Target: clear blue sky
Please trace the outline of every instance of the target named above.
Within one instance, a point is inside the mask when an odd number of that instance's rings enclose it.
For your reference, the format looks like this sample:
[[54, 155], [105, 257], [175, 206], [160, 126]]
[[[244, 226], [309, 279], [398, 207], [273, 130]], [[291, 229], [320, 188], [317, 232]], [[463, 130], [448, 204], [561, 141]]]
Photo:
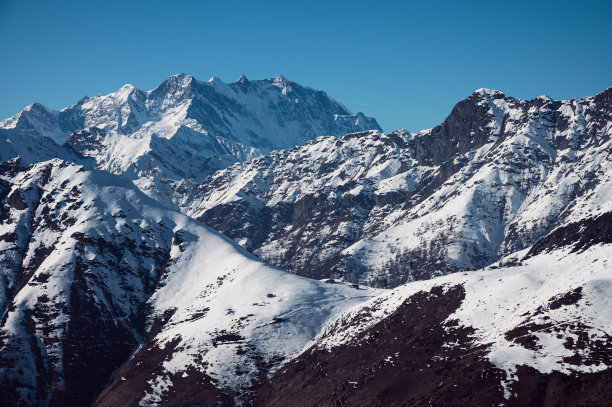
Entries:
[[147, 91], [174, 73], [187, 73], [205, 81], [213, 74], [230, 83], [243, 73], [252, 80], [280, 75], [326, 92], [352, 109], [376, 117], [385, 131], [403, 127], [411, 131], [432, 127], [442, 121], [455, 103], [480, 87], [496, 88], [515, 98], [532, 98], [541, 94], [560, 99], [592, 95], [612, 85], [612, 1], [419, 1], [230, 1], [60, 1], [0, 0], [0, 118], [8, 117], [35, 101], [56, 109], [72, 104], [83, 96], [110, 93], [127, 82]]

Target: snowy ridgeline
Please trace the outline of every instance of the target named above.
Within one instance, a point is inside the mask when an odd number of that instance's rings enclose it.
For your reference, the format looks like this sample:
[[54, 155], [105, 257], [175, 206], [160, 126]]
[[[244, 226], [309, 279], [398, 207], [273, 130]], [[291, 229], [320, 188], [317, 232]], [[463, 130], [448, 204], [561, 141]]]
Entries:
[[[371, 343], [393, 344], [413, 333], [405, 318], [426, 319], [424, 331], [444, 335], [439, 354], [460, 349], [476, 354], [501, 374], [493, 376], [505, 399], [525, 397], [519, 385], [526, 366], [541, 377], [558, 373], [574, 379], [607, 372], [612, 364], [611, 261], [611, 89], [591, 98], [559, 102], [542, 97], [527, 102], [508, 98], [500, 92], [482, 89], [458, 104], [442, 125], [418, 133], [369, 131], [335, 136], [376, 127], [375, 121], [351, 113], [324, 94], [279, 78], [226, 84], [215, 78], [205, 83], [179, 74], [148, 93], [126, 85], [114, 94], [90, 98], [57, 113], [36, 104], [0, 124], [0, 159], [22, 158], [0, 164], [0, 305], [4, 316], [0, 330], [0, 404], [59, 405], [66, 400], [76, 404], [164, 405], [171, 401], [249, 404], [261, 399], [270, 377], [289, 388], [313, 365], [316, 383], [327, 377], [317, 358], [329, 354], [338, 361]], [[414, 365], [417, 356], [389, 347], [372, 368]], [[397, 289], [386, 290], [327, 280], [331, 277]], [[343, 400], [345, 389], [334, 380], [331, 400]], [[366, 382], [341, 377], [354, 390]], [[214, 172], [235, 162], [266, 153], [261, 157]], [[416, 370], [441, 360], [437, 353]], [[383, 338], [399, 325], [405, 331]], [[430, 345], [416, 352], [428, 356]], [[232, 238], [205, 227], [201, 221]], [[433, 297], [437, 305], [424, 307]]]
[[[180, 213], [167, 210], [135, 188], [129, 181], [107, 173], [86, 171], [80, 166], [56, 160], [37, 164], [29, 169], [9, 166], [2, 168], [3, 196], [9, 196], [1, 227], [2, 283], [0, 294], [5, 317], [1, 330], [3, 341], [0, 377], [4, 392], [14, 392], [7, 385], [18, 382], [17, 391], [28, 404], [45, 404], [60, 390], [76, 398], [87, 366], [98, 364], [103, 385], [114, 371], [142, 344], [166, 353], [166, 357], [146, 372], [146, 382], [151, 384], [143, 400], [157, 401], [171, 376], [191, 367], [215, 379], [219, 388], [238, 393], [249, 388], [262, 369], [272, 371], [282, 362], [293, 357], [312, 340], [326, 322], [351, 305], [367, 300], [379, 292], [374, 289], [357, 289], [345, 284], [329, 284], [293, 275], [264, 264], [229, 239]], [[104, 352], [90, 352], [85, 359], [81, 351], [72, 349], [73, 341]], [[46, 381], [52, 376], [63, 378], [60, 382]], [[125, 357], [108, 365], [118, 355]], [[139, 322], [139, 314], [147, 319]]]
[[[128, 84], [110, 95], [83, 98], [75, 104], [57, 112], [38, 104], [32, 104], [16, 115], [0, 123], [0, 129], [7, 133], [18, 133], [35, 138], [48, 137], [65, 146], [67, 151], [37, 151], [36, 159], [65, 158], [75, 153], [86, 158], [98, 168], [135, 179], [148, 179], [150, 183], [160, 182], [162, 177], [177, 181], [188, 179], [199, 181], [213, 170], [281, 148], [290, 148], [322, 135], [338, 136], [355, 131], [380, 128], [374, 119], [359, 113], [353, 114], [324, 92], [299, 85], [280, 76], [272, 79], [249, 81], [242, 76], [238, 82], [227, 84], [215, 77], [204, 83], [188, 75], [174, 75], [151, 91], [142, 91]], [[8, 137], [0, 140], [4, 148], [0, 155], [3, 160], [14, 157]], [[24, 159], [29, 157], [27, 149], [13, 146]]]
[[229, 236], [266, 261], [293, 272], [317, 278], [334, 277], [382, 287], [393, 287], [403, 283], [457, 271], [479, 269], [513, 253], [527, 248], [556, 228], [580, 219], [596, 217], [612, 210], [612, 162], [609, 158], [612, 140], [612, 88], [596, 96], [557, 102], [543, 97], [529, 101], [515, 100], [496, 91], [480, 90], [458, 104], [442, 125], [415, 134], [402, 131], [386, 134], [368, 131], [339, 138], [322, 137], [296, 148], [275, 152], [260, 158], [216, 172], [201, 184], [195, 196], [186, 202], [183, 211]]

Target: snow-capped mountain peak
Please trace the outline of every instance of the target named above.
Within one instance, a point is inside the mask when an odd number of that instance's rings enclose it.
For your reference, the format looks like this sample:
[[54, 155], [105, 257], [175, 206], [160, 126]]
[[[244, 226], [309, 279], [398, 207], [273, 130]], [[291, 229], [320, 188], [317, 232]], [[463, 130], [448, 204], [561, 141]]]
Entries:
[[116, 92], [115, 92], [118, 98], [126, 100], [125, 99], [136, 89], [133, 85], [129, 84], [125, 84]]
[[226, 84], [217, 76], [213, 75], [207, 82], [214, 85], [215, 84]]
[[292, 82], [288, 80], [282, 75], [279, 75], [273, 79], [273, 85], [277, 87], [282, 89], [285, 90], [285, 93], [291, 90], [290, 86]]
[[499, 90], [486, 88], [480, 88], [473, 92], [473, 93], [483, 96], [487, 96], [491, 98], [496, 98], [505, 97], [505, 94]]
[[13, 130], [27, 135], [38, 136], [48, 136], [60, 144], [65, 138], [65, 134], [61, 132], [57, 125], [58, 117], [58, 112], [48, 108], [39, 103], [34, 103], [24, 108], [19, 114], [0, 122], [0, 129]]
[[513, 99], [500, 92], [483, 89], [460, 101], [441, 125], [413, 134], [406, 132], [361, 132], [335, 139], [323, 137], [291, 150], [278, 151], [240, 166], [236, 165], [216, 173], [204, 181], [185, 211], [231, 237], [267, 261], [294, 272], [318, 278], [339, 277], [390, 288], [407, 280], [427, 278], [445, 272], [486, 267], [499, 259], [526, 248], [556, 228], [576, 219], [604, 214], [611, 210], [609, 181], [610, 161], [606, 159], [612, 136], [612, 92], [606, 91], [592, 97], [562, 101]]
[[[153, 90], [143, 91], [131, 85], [125, 85], [115, 92], [84, 99], [60, 111], [55, 111], [38, 104], [31, 105], [15, 116], [2, 122], [0, 128], [36, 138], [47, 136], [87, 159], [93, 159], [99, 169], [125, 175], [137, 181], [144, 191], [155, 197], [167, 196], [166, 190], [174, 188], [165, 180], [199, 182], [208, 174], [238, 161], [244, 161], [278, 148], [290, 148], [322, 135], [339, 136], [356, 131], [380, 128], [375, 120], [360, 113], [352, 114], [342, 105], [324, 93], [289, 81], [281, 76], [271, 79], [248, 81], [244, 76], [236, 82], [227, 84], [216, 77], [207, 82], [198, 81], [191, 75], [179, 74], [170, 77]], [[99, 129], [94, 145], [87, 129]]]

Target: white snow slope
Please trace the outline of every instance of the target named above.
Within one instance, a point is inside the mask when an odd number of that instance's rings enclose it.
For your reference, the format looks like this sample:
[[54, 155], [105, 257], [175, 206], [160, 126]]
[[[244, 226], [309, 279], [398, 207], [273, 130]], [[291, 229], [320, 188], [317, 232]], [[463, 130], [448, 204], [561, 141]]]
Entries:
[[[147, 336], [147, 329], [139, 330], [136, 316], [146, 311], [148, 326], [165, 316], [172, 315], [146, 342], [163, 348], [172, 341], [174, 350], [151, 375], [150, 386], [142, 400], [143, 405], [154, 405], [171, 384], [162, 385], [166, 375], [193, 367], [215, 379], [219, 387], [240, 397], [259, 373], [257, 361], [265, 363], [272, 370], [306, 346], [327, 321], [349, 306], [364, 301], [379, 292], [373, 289], [357, 289], [341, 284], [329, 284], [296, 276], [266, 265], [225, 237], [182, 214], [168, 210], [140, 192], [128, 181], [108, 173], [86, 171], [80, 166], [53, 159], [27, 168], [4, 166], [2, 174], [3, 197], [9, 196], [0, 229], [0, 254], [3, 265], [12, 264], [16, 266], [2, 269], [3, 322], [0, 331], [0, 381], [4, 387], [13, 383], [24, 404], [47, 405], [54, 392], [65, 390], [74, 396], [75, 375], [91, 376], [89, 366], [98, 364], [97, 370], [105, 370], [104, 361], [122, 353], [129, 355]], [[87, 350], [71, 347], [79, 343], [107, 349], [99, 354], [82, 354]], [[226, 343], [218, 337], [221, 333], [232, 334], [237, 340]], [[111, 371], [106, 372], [103, 384], [110, 378]], [[235, 374], [238, 369], [245, 372], [239, 376]]]

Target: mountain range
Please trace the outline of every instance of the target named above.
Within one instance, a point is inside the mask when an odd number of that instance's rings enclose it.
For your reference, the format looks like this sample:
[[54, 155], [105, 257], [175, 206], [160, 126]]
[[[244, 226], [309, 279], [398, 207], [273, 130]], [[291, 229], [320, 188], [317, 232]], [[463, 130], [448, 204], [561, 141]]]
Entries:
[[612, 165], [612, 87], [592, 97], [557, 102], [544, 96], [520, 101], [495, 90], [481, 89], [459, 102], [441, 125], [415, 133], [399, 130], [385, 134], [373, 118], [351, 112], [326, 94], [280, 77], [226, 84], [214, 77], [206, 83], [187, 75], [175, 75], [150, 92], [126, 85], [113, 94], [84, 99], [58, 112], [35, 103], [0, 125], [0, 405], [50, 406], [307, 405], [603, 405], [612, 398]]
[[554, 101], [542, 96], [530, 101], [515, 100], [498, 91], [481, 89], [457, 104], [444, 122], [435, 128], [415, 133], [397, 131], [389, 134], [373, 131], [351, 134], [340, 138], [322, 137], [292, 149], [273, 152], [263, 157], [216, 172], [202, 183], [183, 211], [232, 238], [267, 262], [302, 275], [318, 278], [330, 277], [388, 288], [410, 281], [425, 279], [462, 270], [477, 270], [508, 257], [507, 261], [519, 261], [525, 250], [554, 229], [580, 219], [595, 217], [611, 211], [611, 162], [612, 88], [596, 96], [566, 101]]
[[[103, 96], [85, 97], [72, 106], [56, 111], [34, 103], [13, 117], [0, 122], [0, 135], [15, 133], [31, 136], [29, 143], [39, 143], [38, 147], [31, 148], [27, 144], [10, 142], [12, 136], [0, 137], [1, 159], [5, 160], [17, 155], [30, 158], [34, 161], [58, 157], [131, 178], [147, 194], [170, 205], [169, 196], [180, 202], [181, 197], [170, 192], [192, 182], [198, 182], [214, 171], [277, 149], [292, 147], [322, 135], [339, 136], [352, 132], [370, 129], [380, 129], [375, 120], [360, 113], [354, 114], [323, 92], [299, 85], [280, 76], [271, 79], [250, 81], [242, 75], [237, 82], [227, 84], [215, 77], [206, 82], [183, 74], [170, 77], [152, 91], [143, 91], [126, 84], [116, 92]], [[49, 142], [46, 138], [51, 138], [63, 148], [48, 148]]]

